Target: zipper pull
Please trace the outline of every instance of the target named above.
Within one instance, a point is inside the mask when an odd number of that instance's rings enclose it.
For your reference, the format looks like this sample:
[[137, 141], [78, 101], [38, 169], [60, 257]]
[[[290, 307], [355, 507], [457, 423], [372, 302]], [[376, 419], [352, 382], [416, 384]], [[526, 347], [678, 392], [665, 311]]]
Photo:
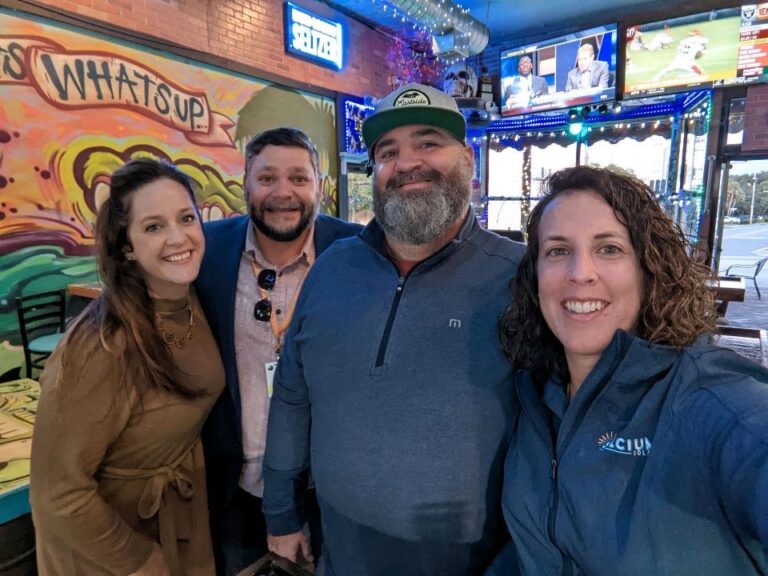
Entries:
[[405, 278], [401, 276], [398, 279], [396, 290], [397, 292], [401, 292], [402, 291], [405, 280]]
[[557, 460], [553, 458], [551, 461], [551, 479], [556, 481], [557, 477], [557, 468], [558, 464]]

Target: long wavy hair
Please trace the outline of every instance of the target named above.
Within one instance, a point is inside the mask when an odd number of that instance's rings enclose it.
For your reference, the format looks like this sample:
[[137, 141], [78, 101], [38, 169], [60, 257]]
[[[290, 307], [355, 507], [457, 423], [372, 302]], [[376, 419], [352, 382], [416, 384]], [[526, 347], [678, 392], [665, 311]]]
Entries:
[[644, 276], [642, 301], [634, 333], [648, 341], [680, 348], [692, 344], [700, 334], [714, 330], [716, 317], [713, 292], [705, 284], [711, 273], [707, 267], [689, 257], [687, 250], [689, 244], [680, 228], [665, 214], [649, 187], [638, 179], [602, 169], [581, 166], [562, 170], [551, 175], [545, 183], [546, 195], [532, 210], [527, 228], [528, 249], [510, 286], [514, 293], [513, 300], [500, 319], [499, 333], [504, 353], [516, 368], [528, 368], [539, 380], [555, 373], [564, 378], [569, 377], [563, 346], [546, 324], [539, 305], [537, 267], [539, 252], [539, 229], [544, 211], [558, 197], [578, 191], [591, 191], [600, 196], [612, 209], [617, 220], [626, 227]]
[[[174, 375], [177, 370], [168, 344], [164, 342], [154, 324], [154, 305], [140, 267], [126, 258], [126, 250], [130, 248], [128, 233], [133, 195], [138, 189], [160, 179], [169, 179], [182, 185], [194, 203], [195, 199], [193, 189], [187, 176], [167, 161], [148, 158], [138, 158], [128, 162], [112, 174], [109, 197], [102, 204], [98, 212], [95, 229], [95, 239], [98, 267], [103, 288], [101, 294], [89, 304], [70, 329], [66, 351], [74, 351], [85, 351], [95, 330], [98, 334], [101, 345], [119, 360], [123, 368], [123, 379], [133, 376], [141, 394], [151, 387], [187, 397], [195, 397], [201, 395], [178, 384]], [[66, 366], [67, 352], [63, 360]]]

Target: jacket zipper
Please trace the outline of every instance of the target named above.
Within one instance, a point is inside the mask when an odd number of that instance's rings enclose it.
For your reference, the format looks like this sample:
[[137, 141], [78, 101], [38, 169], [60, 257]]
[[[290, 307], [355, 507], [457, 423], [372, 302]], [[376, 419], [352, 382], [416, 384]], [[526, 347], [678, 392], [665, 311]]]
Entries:
[[[559, 463], [554, 452], [551, 461], [551, 475], [553, 497], [552, 504], [550, 508], [547, 520], [547, 529], [550, 540], [557, 549], [560, 550], [557, 540], [555, 530], [557, 510], [559, 501], [558, 478], [558, 467]], [[572, 565], [567, 555], [560, 551], [563, 569], [561, 574], [564, 576], [571, 576], [572, 572]]]
[[[547, 531], [551, 543], [559, 550], [556, 537], [556, 517], [559, 497], [558, 488], [557, 473], [558, 461], [554, 452], [553, 453], [551, 464], [550, 474], [552, 494], [552, 500], [547, 519]], [[563, 566], [565, 566], [564, 557], [563, 555]]]
[[552, 491], [553, 495], [552, 500], [552, 504], [549, 511], [547, 522], [547, 529], [550, 540], [557, 548], [557, 543], [555, 533], [555, 523], [556, 511], [558, 504], [557, 470], [558, 462], [554, 455], [551, 461], [551, 475]]
[[406, 277], [400, 276], [397, 282], [395, 297], [392, 304], [378, 352], [375, 365], [376, 368], [381, 367], [383, 364], [389, 338], [394, 320], [401, 297]]
[[[546, 520], [546, 530], [550, 541], [560, 554], [562, 559], [563, 569], [563, 574], [570, 574], [570, 566], [566, 568], [567, 563], [565, 555], [558, 545], [555, 531], [557, 510], [559, 497], [558, 484], [558, 468], [559, 462], [557, 456], [557, 434], [551, 426], [545, 425], [542, 427], [534, 425], [538, 430], [545, 442], [551, 442], [550, 476], [552, 497]], [[523, 410], [532, 423], [537, 422], [537, 414], [529, 406], [524, 394], [521, 394], [518, 386], [518, 392]]]
[[[559, 476], [558, 441], [563, 431], [561, 427], [556, 434], [549, 434], [552, 442], [551, 474], [553, 497], [552, 502], [547, 521], [547, 529], [550, 539], [553, 544], [560, 552], [562, 559], [563, 565], [562, 576], [572, 576], [574, 569], [574, 562], [561, 548], [557, 541], [555, 533], [556, 523], [557, 509], [559, 501]], [[560, 443], [560, 454], [564, 453], [566, 449], [577, 432], [578, 428], [578, 424], [576, 424], [567, 431], [562, 443]], [[578, 412], [574, 422], [581, 422], [589, 407], [589, 406], [583, 403], [578, 406]]]
[[[556, 521], [559, 502], [559, 470], [560, 460], [558, 454], [563, 454], [578, 430], [578, 423], [568, 429], [558, 450], [559, 439], [563, 433], [562, 426], [556, 432], [553, 427], [545, 424], [540, 426], [533, 424], [545, 442], [551, 442], [550, 474], [552, 494], [552, 498], [546, 521], [546, 529], [550, 542], [560, 553], [563, 567], [561, 574], [565, 576], [572, 576], [574, 569], [580, 569], [575, 561], [562, 550], [556, 537]], [[538, 414], [529, 406], [525, 393], [524, 395], [518, 386], [518, 394], [523, 410], [531, 422], [536, 423]], [[588, 404], [582, 402], [578, 407], [578, 412], [574, 422], [581, 422], [589, 408]], [[579, 574], [585, 573], [582, 570]]]

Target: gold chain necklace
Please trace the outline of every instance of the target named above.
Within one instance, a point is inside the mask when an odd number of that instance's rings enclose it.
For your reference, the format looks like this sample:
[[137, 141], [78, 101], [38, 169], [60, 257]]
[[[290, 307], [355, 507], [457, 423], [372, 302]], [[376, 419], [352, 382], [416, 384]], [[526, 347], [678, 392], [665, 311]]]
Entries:
[[189, 322], [187, 332], [183, 338], [179, 339], [175, 336], [171, 330], [167, 328], [159, 312], [155, 312], [154, 318], [157, 329], [159, 330], [162, 338], [165, 343], [170, 345], [174, 345], [179, 349], [183, 349], [185, 345], [189, 342], [195, 325], [194, 321], [193, 310], [190, 302], [188, 300], [187, 307], [189, 315]]

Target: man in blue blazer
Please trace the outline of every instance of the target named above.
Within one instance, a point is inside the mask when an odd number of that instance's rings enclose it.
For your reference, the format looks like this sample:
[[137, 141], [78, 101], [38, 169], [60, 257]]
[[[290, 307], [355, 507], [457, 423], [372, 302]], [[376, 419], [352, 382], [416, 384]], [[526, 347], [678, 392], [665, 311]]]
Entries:
[[[317, 256], [337, 239], [357, 234], [362, 227], [316, 213], [321, 193], [318, 151], [304, 132], [291, 128], [277, 128], [257, 134], [246, 147], [244, 186], [248, 215], [205, 223], [206, 248], [196, 290], [219, 346], [225, 367], [227, 387], [210, 413], [203, 431], [212, 532], [219, 574], [235, 575], [267, 552], [266, 531], [261, 506], [263, 487], [261, 464], [263, 459], [273, 374], [280, 352], [283, 334], [290, 322], [296, 300], [305, 276]], [[306, 501], [308, 517], [317, 521], [313, 494], [308, 491]], [[307, 549], [305, 562], [312, 562], [311, 552]], [[313, 539], [319, 535], [319, 529], [314, 529]]]

